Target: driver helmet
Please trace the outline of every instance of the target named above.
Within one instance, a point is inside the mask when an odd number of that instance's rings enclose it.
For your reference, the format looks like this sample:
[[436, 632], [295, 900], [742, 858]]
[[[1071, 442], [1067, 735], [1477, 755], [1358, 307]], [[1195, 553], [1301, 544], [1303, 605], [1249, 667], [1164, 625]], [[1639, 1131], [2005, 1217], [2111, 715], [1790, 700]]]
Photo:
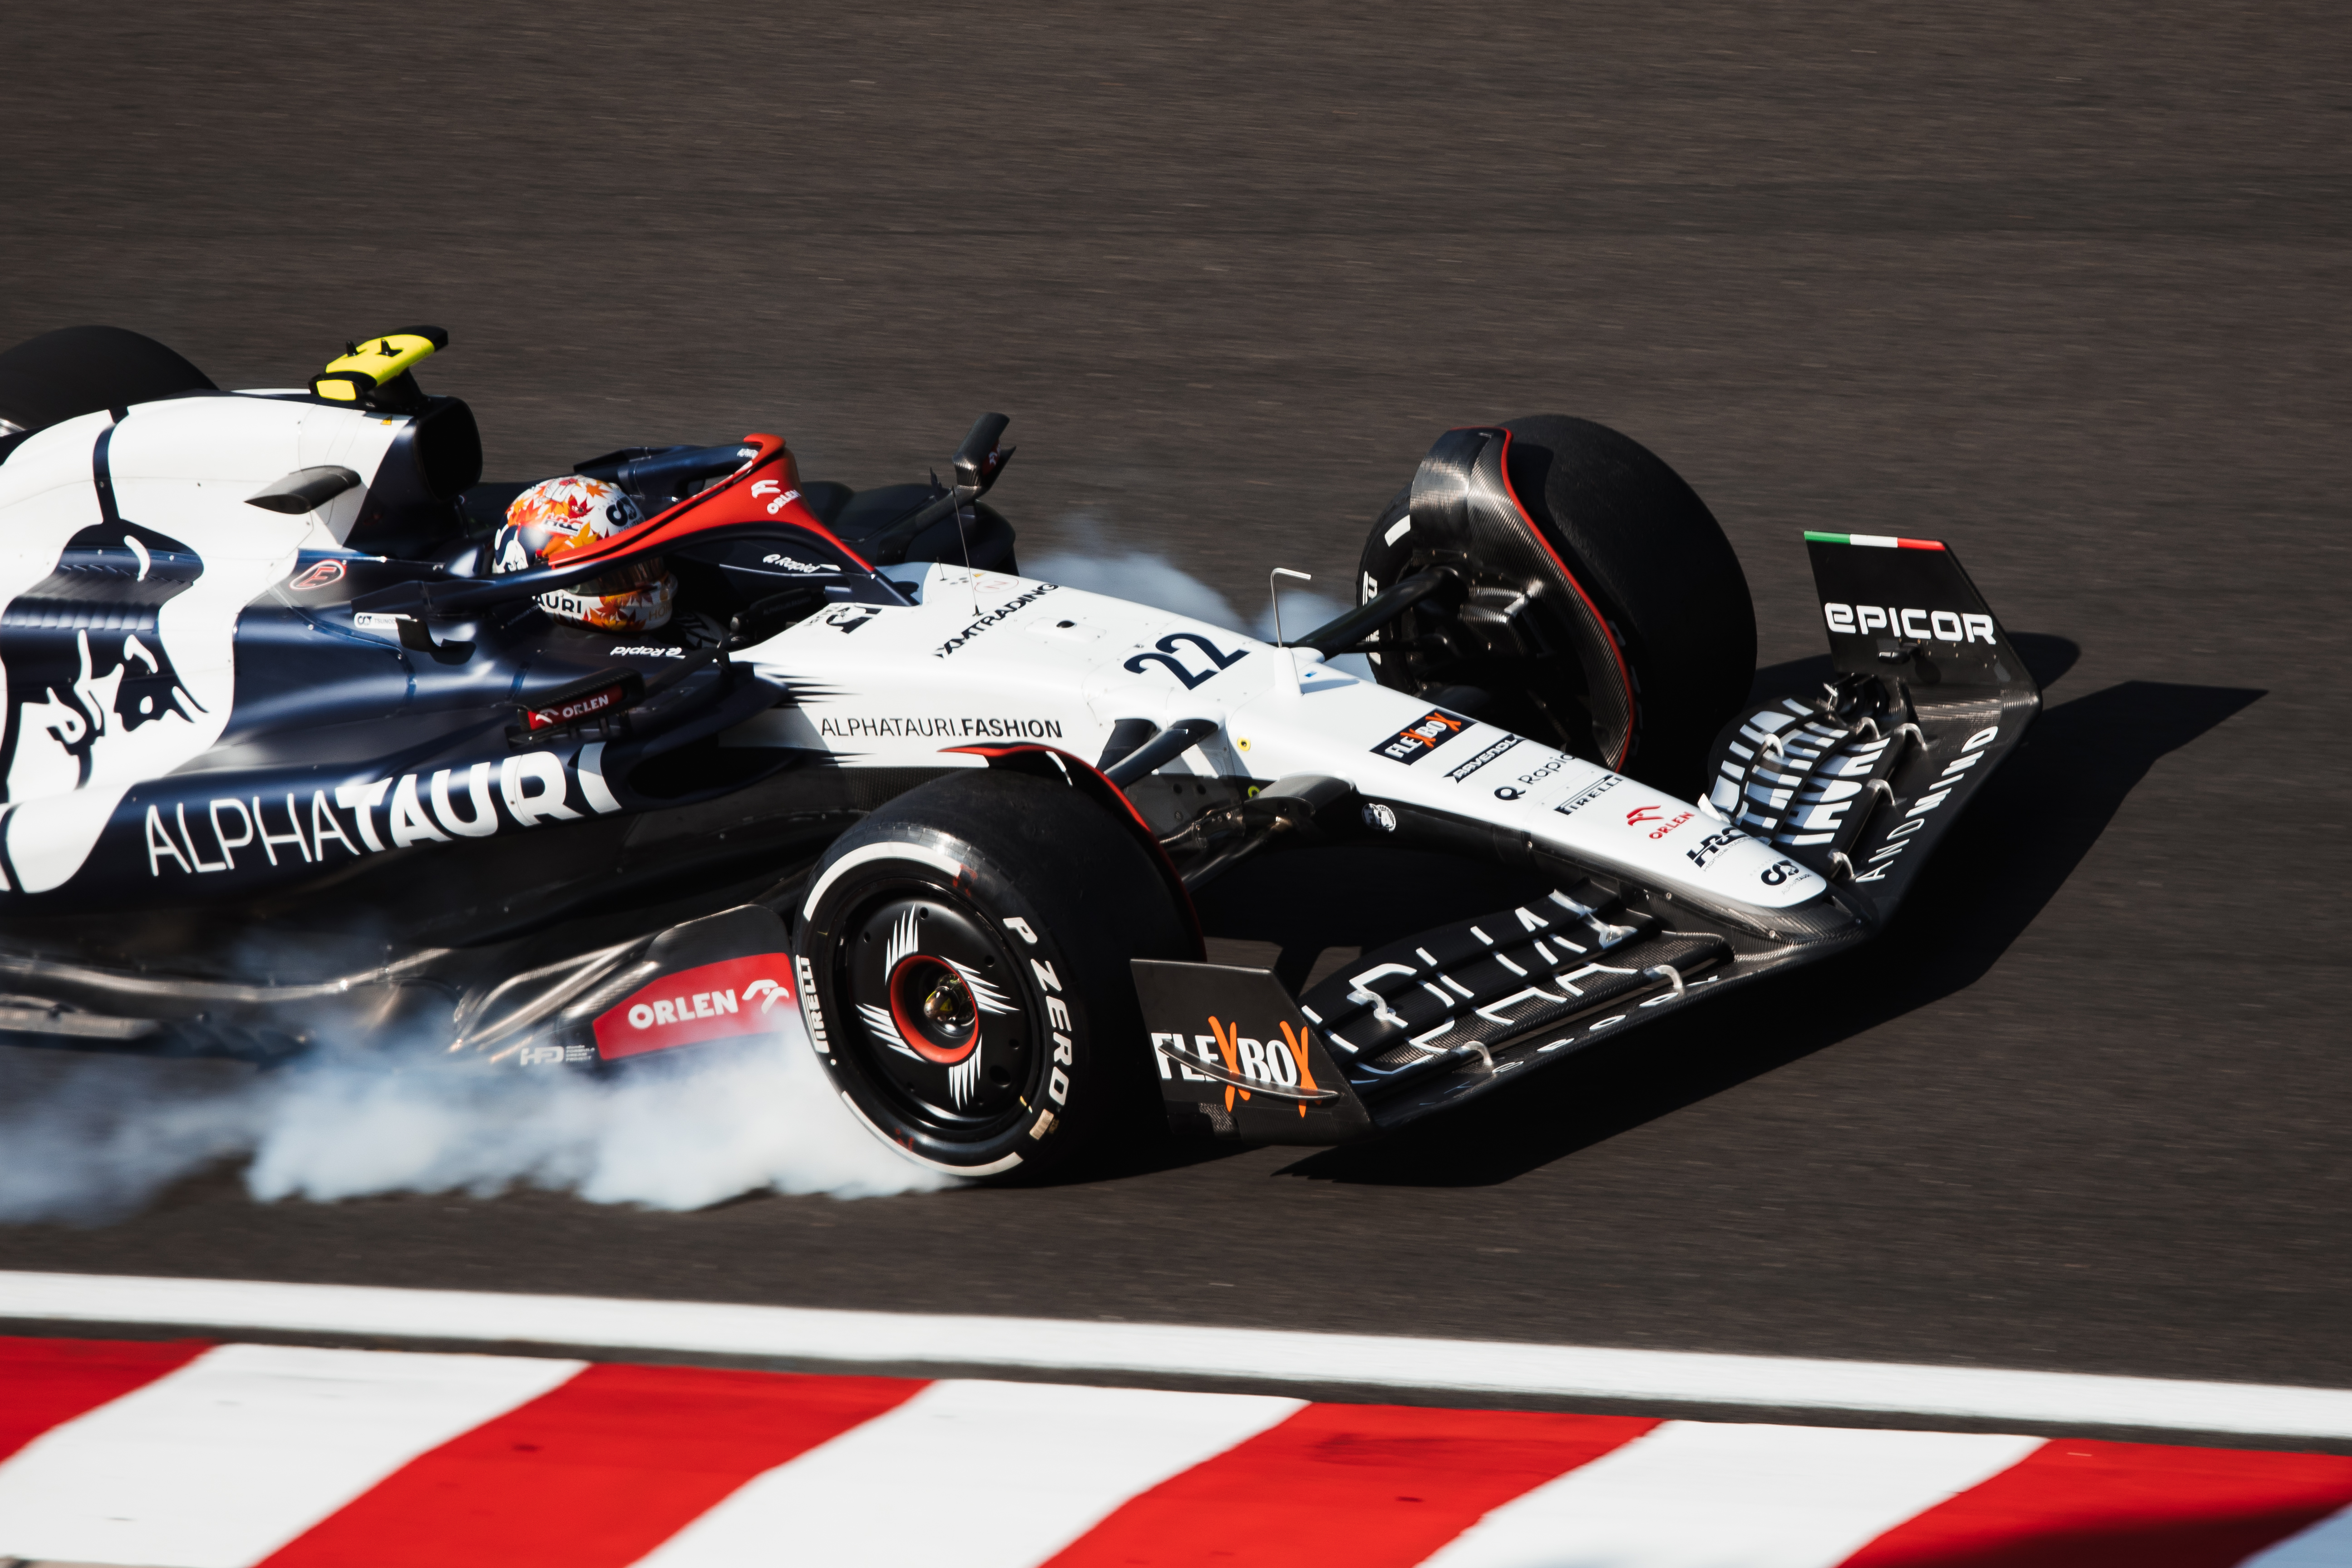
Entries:
[[[510, 504], [493, 542], [493, 574], [505, 574], [562, 564], [566, 556], [595, 545], [646, 521], [644, 512], [624, 490], [609, 482], [574, 474], [543, 480], [523, 490]], [[540, 605], [558, 619], [612, 632], [645, 632], [663, 627], [671, 618], [677, 585], [660, 557], [634, 563], [572, 587], [539, 595]]]

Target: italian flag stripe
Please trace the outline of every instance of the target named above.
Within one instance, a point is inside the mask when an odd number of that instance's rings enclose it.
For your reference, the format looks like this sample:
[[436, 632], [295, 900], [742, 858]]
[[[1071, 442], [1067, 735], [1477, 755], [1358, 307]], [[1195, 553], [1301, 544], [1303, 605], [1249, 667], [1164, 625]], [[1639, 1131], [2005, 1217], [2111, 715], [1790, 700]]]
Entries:
[[1936, 541], [1879, 535], [1838, 533], [1807, 531], [1803, 536], [1806, 541], [1881, 548], [1897, 548], [1941, 551], [1945, 549], [1944, 543]]

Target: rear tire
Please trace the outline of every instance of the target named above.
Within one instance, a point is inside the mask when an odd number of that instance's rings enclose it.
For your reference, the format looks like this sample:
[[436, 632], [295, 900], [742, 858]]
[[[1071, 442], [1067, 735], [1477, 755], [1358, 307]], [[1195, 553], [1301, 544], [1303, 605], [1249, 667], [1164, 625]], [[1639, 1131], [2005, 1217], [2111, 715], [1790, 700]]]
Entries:
[[[1486, 705], [1480, 716], [1686, 797], [1700, 784], [1710, 742], [1751, 688], [1755, 658], [1755, 625], [1748, 588], [1736, 554], [1706, 505], [1668, 465], [1632, 438], [1594, 422], [1560, 416], [1534, 416], [1508, 421], [1507, 476], [1521, 507], [1604, 620], [1624, 661], [1623, 675], [1605, 650], [1584, 647], [1527, 659], [1464, 657], [1457, 649], [1387, 652], [1374, 662], [1382, 683], [1436, 701]], [[1413, 534], [1395, 527], [1409, 515], [1410, 485], [1384, 509], [1368, 538], [1359, 575], [1359, 602], [1436, 562], [1417, 554]], [[1597, 729], [1583, 694], [1631, 677], [1633, 718], [1619, 756]], [[1447, 641], [1447, 622], [1462, 607], [1432, 602], [1395, 625], [1399, 638]], [[1473, 598], [1478, 594], [1480, 563], [1449, 563], [1470, 576]]]
[[215, 384], [192, 363], [162, 343], [126, 330], [99, 325], [60, 329], [26, 341], [0, 353], [0, 418], [30, 432], [86, 414], [195, 392], [216, 390]]
[[795, 947], [812, 1038], [842, 1095], [879, 1136], [921, 1164], [965, 1177], [1060, 1171], [1158, 1125], [1157, 1091], [1129, 960], [1190, 957], [1190, 934], [1160, 872], [1132, 832], [1072, 787], [1018, 772], [992, 771], [952, 773], [898, 796], [834, 844], [814, 871]]

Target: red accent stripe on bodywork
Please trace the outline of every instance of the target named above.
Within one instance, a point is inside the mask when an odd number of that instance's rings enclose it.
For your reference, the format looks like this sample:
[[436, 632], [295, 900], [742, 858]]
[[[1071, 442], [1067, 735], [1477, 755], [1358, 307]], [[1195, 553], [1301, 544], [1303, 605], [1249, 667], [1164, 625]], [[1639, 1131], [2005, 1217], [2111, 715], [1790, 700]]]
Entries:
[[1937, 541], [1905, 538], [1897, 536], [1896, 542], [1898, 548], [1942, 551], [1946, 549], [1945, 543]]
[[2224, 1568], [2352, 1502], [2352, 1457], [2229, 1450], [2063, 1438], [2052, 1440], [2013, 1467], [1897, 1526], [1847, 1560], [1844, 1568], [1937, 1568], [1962, 1563], [1976, 1568], [2075, 1568], [2087, 1563], [2131, 1564], [2133, 1568]]
[[1072, 771], [1070, 782], [1108, 805], [1114, 801], [1146, 847], [1177, 900], [1189, 927], [1196, 961], [1205, 957], [1204, 939], [1197, 912], [1187, 889], [1156, 835], [1123, 791], [1101, 772], [1071, 753], [1034, 742], [1004, 746], [964, 746], [943, 748], [944, 752], [975, 754], [987, 759], [992, 766], [1008, 763], [1017, 765], [1020, 757], [1054, 758]]
[[927, 1384], [919, 1381], [626, 1365], [595, 1365], [557, 1389], [423, 1456], [264, 1561], [272, 1568], [617, 1568], [638, 1560], [755, 1477], [901, 1404]]
[[1054, 1568], [1154, 1568], [1343, 1563], [1351, 1568], [1402, 1568], [1422, 1562], [1494, 1509], [1644, 1434], [1659, 1423], [1644, 1418], [1367, 1405], [1311, 1405], [1283, 1423], [1129, 1500], [1050, 1562]]
[[798, 467], [782, 437], [756, 432], [743, 437], [743, 444], [760, 447], [760, 455], [720, 484], [679, 501], [641, 525], [615, 534], [597, 545], [564, 556], [561, 564], [566, 567], [609, 558], [614, 564], [641, 554], [651, 554], [715, 529], [740, 523], [781, 523], [817, 536], [863, 570], [873, 571], [873, 566], [835, 535], [796, 499], [772, 514], [767, 502], [751, 495], [750, 487], [763, 471], [781, 462], [785, 468], [785, 489], [799, 489]]
[[1613, 658], [1624, 693], [1628, 719], [1625, 742], [1609, 765], [1612, 772], [1622, 767], [1627, 759], [1638, 722], [1637, 698], [1625, 658], [1605, 616], [1524, 506], [1508, 474], [1507, 460], [1511, 431], [1500, 429], [1505, 443], [1496, 463], [1506, 491], [1529, 531], [1554, 562], [1563, 577], [1591, 612]]
[[209, 1342], [113, 1342], [0, 1337], [0, 1459], [5, 1458], [47, 1432], [174, 1372], [213, 1347]]

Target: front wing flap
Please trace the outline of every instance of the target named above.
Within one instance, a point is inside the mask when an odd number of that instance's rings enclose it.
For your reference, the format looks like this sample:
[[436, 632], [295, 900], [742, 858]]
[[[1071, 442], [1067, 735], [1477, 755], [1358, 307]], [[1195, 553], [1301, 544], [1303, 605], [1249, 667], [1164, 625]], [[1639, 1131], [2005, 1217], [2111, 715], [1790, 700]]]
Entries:
[[1135, 959], [1132, 969], [1148, 1026], [1163, 1100], [1172, 1127], [1257, 1142], [1328, 1144], [1351, 1141], [1375, 1130], [1364, 1106], [1297, 1004], [1270, 971], [1202, 963]]
[[1869, 929], [1829, 905], [1816, 929], [1764, 936], [1721, 924], [1658, 893], [1591, 879], [1520, 906], [1437, 927], [1365, 953], [1294, 999], [1269, 970], [1138, 960], [1132, 964], [1170, 1123], [1177, 1131], [1272, 1143], [1329, 1144], [1391, 1130], [1496, 1089], [1521, 1074], [1774, 969], [1825, 956], [1864, 938]]

